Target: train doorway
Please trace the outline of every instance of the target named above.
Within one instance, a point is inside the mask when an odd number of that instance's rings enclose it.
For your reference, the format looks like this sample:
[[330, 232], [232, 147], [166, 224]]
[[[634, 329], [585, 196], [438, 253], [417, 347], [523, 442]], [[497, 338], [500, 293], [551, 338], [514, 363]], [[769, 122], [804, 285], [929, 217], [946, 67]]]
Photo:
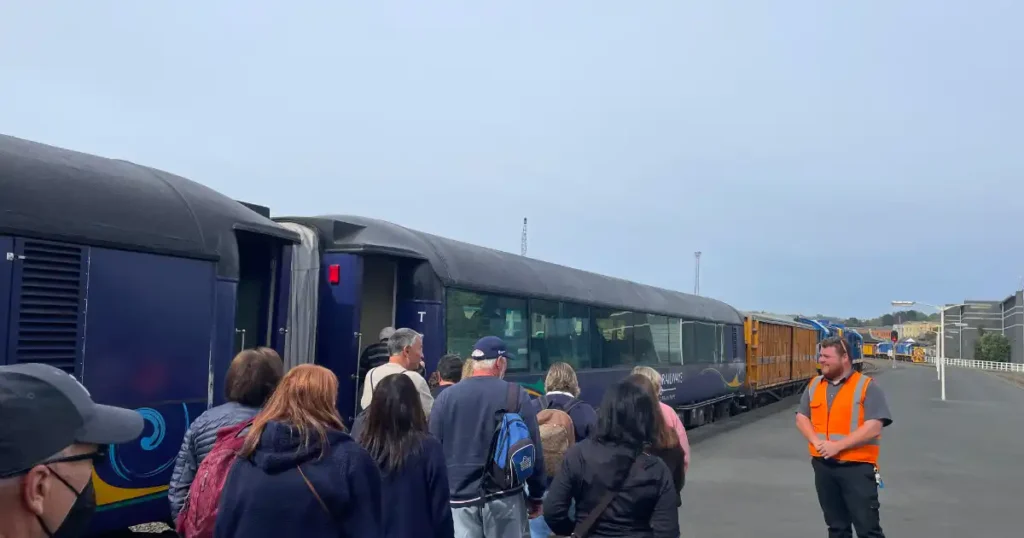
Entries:
[[238, 354], [241, 350], [258, 346], [271, 346], [277, 318], [276, 297], [277, 276], [279, 272], [281, 246], [279, 242], [264, 235], [240, 231], [236, 231], [239, 257], [239, 279], [236, 295], [235, 328], [233, 354]]
[[[361, 289], [360, 310], [358, 334], [360, 334], [357, 360], [361, 361], [363, 354], [368, 347], [380, 341], [380, 333], [385, 328], [394, 326], [397, 283], [397, 262], [392, 258], [380, 256], [364, 256]], [[358, 409], [364, 380], [362, 375], [357, 375], [354, 381], [354, 407]]]
[[360, 354], [369, 346], [377, 342], [381, 330], [387, 327], [393, 327], [395, 320], [396, 283], [397, 275], [397, 263], [392, 259], [379, 256], [365, 256], [364, 261], [364, 270], [363, 274], [360, 325], [360, 331], [362, 338], [360, 349]]

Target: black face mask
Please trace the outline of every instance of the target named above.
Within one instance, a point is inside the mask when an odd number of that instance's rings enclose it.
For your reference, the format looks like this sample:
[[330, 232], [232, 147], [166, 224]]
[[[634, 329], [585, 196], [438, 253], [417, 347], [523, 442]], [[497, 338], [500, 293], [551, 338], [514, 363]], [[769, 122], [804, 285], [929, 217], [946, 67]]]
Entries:
[[78, 538], [86, 531], [95, 511], [96, 506], [92, 478], [80, 493], [62, 477], [51, 469], [54, 475], [68, 488], [76, 494], [76, 500], [59, 527], [54, 531], [50, 531], [41, 518], [36, 516], [43, 529], [50, 538]]

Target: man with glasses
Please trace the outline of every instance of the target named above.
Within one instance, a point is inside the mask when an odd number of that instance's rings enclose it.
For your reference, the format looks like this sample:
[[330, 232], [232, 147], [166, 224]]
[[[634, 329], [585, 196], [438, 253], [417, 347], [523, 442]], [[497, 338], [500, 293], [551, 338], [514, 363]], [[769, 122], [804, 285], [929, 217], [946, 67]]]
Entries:
[[141, 415], [132, 410], [96, 404], [86, 389], [72, 376], [49, 365], [37, 364], [0, 365], [0, 538], [76, 537], [85, 532], [95, 509], [95, 497], [91, 479], [94, 465], [103, 459], [105, 446], [133, 441], [142, 433], [144, 423]]
[[873, 379], [853, 370], [848, 344], [840, 337], [831, 337], [821, 341], [818, 358], [822, 373], [812, 379], [802, 396], [796, 416], [796, 426], [808, 442], [817, 493], [830, 538], [852, 538], [854, 528], [859, 538], [884, 538], [879, 515], [878, 486], [882, 483], [878, 467], [882, 428], [893, 422], [884, 394]]

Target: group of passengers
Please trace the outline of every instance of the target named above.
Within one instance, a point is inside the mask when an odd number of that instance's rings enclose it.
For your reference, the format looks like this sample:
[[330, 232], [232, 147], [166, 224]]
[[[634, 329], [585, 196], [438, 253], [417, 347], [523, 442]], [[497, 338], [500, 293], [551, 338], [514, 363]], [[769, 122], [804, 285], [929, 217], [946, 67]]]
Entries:
[[[351, 536], [496, 538], [566, 536], [636, 536], [664, 538], [679, 537], [678, 510], [690, 455], [685, 431], [674, 410], [659, 401], [661, 376], [650, 367], [637, 367], [630, 376], [607, 389], [598, 410], [581, 400], [575, 370], [566, 363], [552, 364], [545, 378], [545, 395], [532, 399], [522, 387], [504, 380], [510, 355], [500, 337], [482, 337], [465, 360], [454, 354], [442, 357], [429, 381], [423, 378], [423, 342], [421, 334], [405, 329], [386, 329], [361, 357], [362, 397], [350, 434], [337, 409], [338, 379], [329, 369], [307, 363], [284, 372], [281, 358], [270, 348], [247, 349], [233, 359], [226, 377], [227, 404], [209, 409], [195, 420], [186, 434], [174, 469], [169, 493], [173, 518], [183, 538], [211, 535], [220, 538]], [[532, 458], [517, 458], [521, 447], [533, 444]], [[501, 442], [514, 442], [504, 453]]]

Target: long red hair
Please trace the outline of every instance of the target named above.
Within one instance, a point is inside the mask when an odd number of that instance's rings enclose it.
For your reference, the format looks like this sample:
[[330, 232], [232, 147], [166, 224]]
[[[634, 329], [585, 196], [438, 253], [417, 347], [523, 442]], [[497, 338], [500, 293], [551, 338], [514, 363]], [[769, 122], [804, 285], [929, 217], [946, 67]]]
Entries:
[[302, 439], [303, 446], [308, 446], [314, 434], [320, 439], [322, 457], [328, 446], [328, 429], [346, 430], [336, 406], [338, 394], [338, 380], [334, 373], [323, 367], [310, 364], [302, 364], [294, 367], [284, 375], [273, 394], [260, 412], [255, 418], [240, 452], [240, 457], [248, 457], [254, 453], [268, 422], [275, 421], [286, 423], [296, 430]]

